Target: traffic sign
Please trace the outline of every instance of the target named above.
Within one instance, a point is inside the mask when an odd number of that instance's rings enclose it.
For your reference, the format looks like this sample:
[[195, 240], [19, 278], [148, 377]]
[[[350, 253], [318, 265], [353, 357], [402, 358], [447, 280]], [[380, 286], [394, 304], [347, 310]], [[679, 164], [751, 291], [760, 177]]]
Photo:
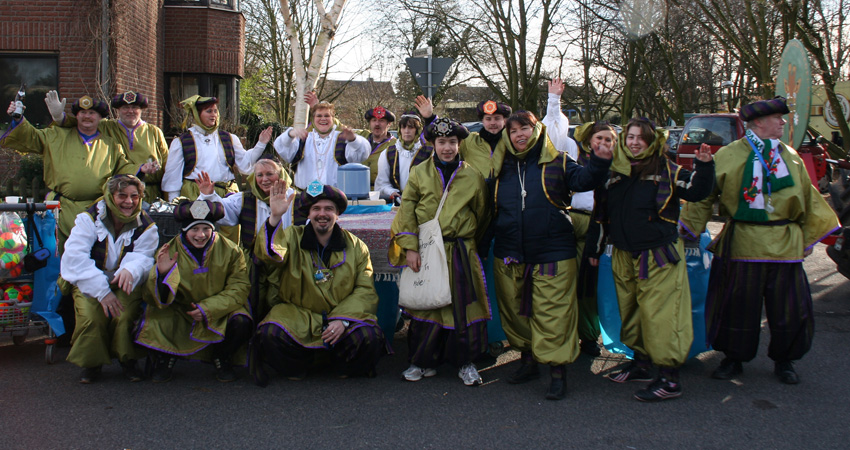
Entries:
[[432, 98], [454, 61], [454, 58], [429, 58], [407, 58], [406, 63], [414, 79], [427, 97]]

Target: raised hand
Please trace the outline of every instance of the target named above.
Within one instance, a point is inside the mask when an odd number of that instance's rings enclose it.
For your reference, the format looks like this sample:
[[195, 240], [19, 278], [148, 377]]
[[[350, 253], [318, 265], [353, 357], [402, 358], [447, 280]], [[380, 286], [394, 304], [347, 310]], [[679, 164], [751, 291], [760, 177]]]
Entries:
[[548, 93], [553, 94], [562, 95], [564, 91], [565, 85], [563, 81], [559, 78], [555, 78], [548, 82]]
[[306, 140], [307, 137], [309, 133], [307, 129], [305, 128], [291, 128], [288, 133], [291, 138], [298, 139], [302, 141]]
[[290, 206], [294, 199], [295, 193], [287, 196], [287, 186], [285, 182], [278, 180], [273, 185], [269, 195], [270, 216], [269, 220], [270, 226], [277, 226], [284, 214], [289, 210]]
[[66, 104], [66, 99], [62, 97], [61, 101], [56, 90], [51, 90], [46, 93], [45, 103], [51, 116], [55, 122], [61, 122], [64, 118], [64, 111]]
[[594, 154], [599, 157], [603, 159], [609, 160], [613, 158], [613, 144], [605, 142], [598, 142], [593, 148]]
[[356, 137], [354, 132], [352, 128], [344, 126], [341, 131], [340, 134], [343, 138], [345, 140], [348, 142], [354, 141]]
[[270, 125], [260, 133], [259, 138], [259, 142], [266, 144], [271, 140], [273, 129]]
[[702, 162], [710, 162], [713, 158], [710, 146], [704, 142], [696, 152], [695, 158]]
[[7, 110], [7, 114], [11, 116], [15, 111], [16, 109], [16, 105], [15, 101], [11, 101], [10, 104], [9, 108]]
[[211, 179], [208, 173], [202, 171], [196, 179], [195, 181], [198, 186], [200, 192], [205, 195], [209, 195], [213, 194], [214, 190], [214, 184]]
[[310, 91], [306, 93], [304, 97], [304, 101], [312, 108], [319, 103], [319, 100], [316, 93], [314, 91]]
[[422, 95], [418, 95], [415, 100], [415, 105], [420, 114], [424, 118], [428, 118], [433, 116], [433, 105], [430, 99]]
[[169, 253], [169, 244], [164, 244], [157, 253], [156, 257], [156, 261], [157, 269], [159, 274], [165, 274], [169, 272], [177, 262], [176, 253], [173, 257]]
[[140, 171], [143, 173], [148, 174], [152, 174], [156, 172], [160, 169], [160, 167], [159, 163], [155, 161], [151, 161], [144, 164], [140, 166]]

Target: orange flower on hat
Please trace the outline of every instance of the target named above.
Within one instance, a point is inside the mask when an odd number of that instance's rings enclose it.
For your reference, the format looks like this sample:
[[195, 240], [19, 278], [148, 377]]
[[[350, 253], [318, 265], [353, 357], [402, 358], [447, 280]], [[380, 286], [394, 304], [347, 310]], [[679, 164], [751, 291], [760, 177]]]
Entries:
[[495, 101], [489, 100], [491, 101], [488, 101], [484, 104], [482, 109], [485, 114], [495, 114], [498, 108], [497, 104]]

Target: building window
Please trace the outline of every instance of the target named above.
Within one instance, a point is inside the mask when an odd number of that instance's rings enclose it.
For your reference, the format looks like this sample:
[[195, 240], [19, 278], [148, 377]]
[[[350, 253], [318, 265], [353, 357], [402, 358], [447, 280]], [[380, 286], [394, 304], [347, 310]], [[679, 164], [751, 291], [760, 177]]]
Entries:
[[185, 116], [180, 103], [184, 99], [196, 95], [207, 97], [216, 97], [219, 101], [219, 109], [222, 123], [234, 124], [238, 122], [238, 103], [236, 95], [237, 81], [235, 76], [209, 74], [166, 74], [167, 102], [166, 128], [170, 134], [177, 134]]
[[237, 11], [239, 11], [239, 0], [165, 0], [164, 5], [171, 6], [206, 6]]
[[[38, 127], [45, 127], [53, 122], [44, 102], [47, 90], [58, 90], [58, 55], [37, 55], [0, 53], [0, 67], [5, 67], [0, 72], [0, 104], [8, 105], [7, 101], [13, 101], [22, 83], [26, 84], [26, 95], [24, 103], [26, 107], [25, 116], [29, 122]], [[4, 130], [9, 121], [9, 117], [4, 114]]]

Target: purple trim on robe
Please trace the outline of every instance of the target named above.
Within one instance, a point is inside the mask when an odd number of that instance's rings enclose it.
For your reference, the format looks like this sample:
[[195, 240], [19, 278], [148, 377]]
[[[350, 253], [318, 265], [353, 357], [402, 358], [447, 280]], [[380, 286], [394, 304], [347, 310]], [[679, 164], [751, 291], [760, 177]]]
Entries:
[[807, 251], [813, 248], [816, 244], [820, 242], [824, 239], [838, 230], [841, 229], [841, 226], [837, 226], [829, 232], [824, 235], [815, 241], [814, 243], [804, 249]]
[[692, 230], [685, 224], [681, 221], [677, 222], [688, 234], [692, 239], [693, 240], [699, 240], [699, 236], [696, 235], [693, 230]]
[[181, 357], [195, 354], [207, 348], [210, 344], [205, 345], [198, 349], [192, 352], [188, 353], [178, 353], [166, 350], [147, 344], [136, 339], [134, 342], [139, 345], [143, 347], [147, 348], [163, 353], [167, 354]]
[[125, 124], [119, 120], [118, 121], [119, 125], [125, 130], [129, 144], [129, 151], [134, 149], [134, 137], [135, 130], [141, 126], [145, 121], [140, 120], [135, 127], [131, 129], [127, 128]]
[[78, 134], [81, 139], [86, 146], [91, 146], [96, 139], [100, 136], [100, 132], [99, 130], [94, 134], [89, 137], [87, 137], [81, 132], [77, 129]]
[[442, 324], [438, 322], [431, 320], [429, 320], [418, 317], [415, 316], [405, 309], [405, 311], [411, 319], [411, 320], [415, 320], [420, 322], [429, 323], [436, 325], [444, 329], [453, 330], [457, 328], [452, 326]]
[[778, 260], [756, 259], [734, 258], [729, 261], [741, 262], [762, 263], [799, 263], [804, 262], [804, 259], [786, 260]]
[[[23, 120], [19, 121], [13, 119], [10, 123], [10, 124], [7, 130], [0, 137], [0, 139], [3, 139], [7, 137], [22, 121]], [[63, 120], [64, 122], [64, 118], [63, 116]]]
[[[162, 282], [170, 291], [172, 296], [176, 296], [176, 292], [172, 288], [167, 282], [168, 279], [172, 274], [177, 267], [177, 264], [175, 263], [168, 272], [163, 279]], [[160, 286], [156, 286], [155, 290], [155, 299], [159, 305], [165, 306], [169, 305], [174, 302], [163, 303], [160, 298], [159, 287]], [[157, 277], [157, 281], [159, 277], [159, 271], [156, 267]], [[161, 284], [158, 280], [156, 284]]]
[[185, 244], [181, 238], [180, 242], [186, 252], [192, 259], [196, 264], [199, 267], [193, 270], [193, 274], [206, 273], [209, 271], [209, 267], [204, 267], [203, 262], [206, 261], [207, 253], [212, 247], [215, 243], [217, 233], [213, 231], [212, 235], [202, 255], [202, 261], [200, 262], [196, 259], [194, 255], [188, 248]]
[[[490, 308], [489, 307], [490, 314], [490, 318], [492, 318], [492, 306], [490, 303], [489, 294], [487, 288], [487, 282], [485, 272], [484, 265], [476, 250], [475, 255], [478, 260], [481, 271], [481, 276], [484, 283], [485, 288], [484, 290], [485, 298]], [[476, 322], [471, 322], [474, 323]]]
[[207, 316], [207, 314], [201, 305], [196, 303], [197, 308], [201, 313], [202, 314], [204, 323], [208, 325], [209, 324], [209, 320]]
[[294, 336], [281, 324], [275, 321], [267, 321], [261, 323], [258, 328], [265, 325], [270, 325], [268, 324], [274, 325], [278, 327], [291, 338], [295, 342], [302, 347], [312, 349], [325, 349], [325, 345], [315, 346], [309, 346], [305, 345], [298, 339]]
[[[271, 257], [273, 253], [279, 260], [283, 261], [283, 256], [279, 254], [276, 250], [273, 249], [273, 244], [275, 237], [277, 233], [281, 227], [281, 223], [283, 222], [282, 217], [281, 219], [272, 231], [272, 235], [269, 239], [268, 234], [268, 230], [266, 230], [267, 246], [267, 252]], [[268, 218], [265, 225], [268, 228]]]

